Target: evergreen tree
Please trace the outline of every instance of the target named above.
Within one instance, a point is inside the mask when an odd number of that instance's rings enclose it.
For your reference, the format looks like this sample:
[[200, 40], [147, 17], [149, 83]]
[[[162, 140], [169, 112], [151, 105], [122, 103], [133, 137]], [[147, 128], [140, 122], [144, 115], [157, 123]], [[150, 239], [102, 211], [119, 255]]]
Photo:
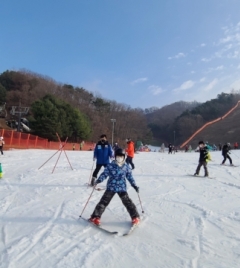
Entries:
[[31, 107], [32, 116], [29, 119], [31, 127], [34, 131], [35, 134], [50, 140], [57, 140], [56, 131], [64, 141], [68, 136], [68, 140], [75, 141], [79, 139], [86, 139], [90, 137], [91, 131], [90, 124], [86, 117], [82, 113], [65, 102], [58, 99], [51, 95], [46, 95], [40, 100], [33, 103]]

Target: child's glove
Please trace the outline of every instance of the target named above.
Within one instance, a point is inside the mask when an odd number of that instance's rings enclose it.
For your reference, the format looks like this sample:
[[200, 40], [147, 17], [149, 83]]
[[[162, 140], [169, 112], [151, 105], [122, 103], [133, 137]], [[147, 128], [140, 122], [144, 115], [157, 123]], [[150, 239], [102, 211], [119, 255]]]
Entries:
[[139, 193], [139, 186], [138, 188], [135, 184], [135, 186], [131, 186], [137, 191], [135, 192]]

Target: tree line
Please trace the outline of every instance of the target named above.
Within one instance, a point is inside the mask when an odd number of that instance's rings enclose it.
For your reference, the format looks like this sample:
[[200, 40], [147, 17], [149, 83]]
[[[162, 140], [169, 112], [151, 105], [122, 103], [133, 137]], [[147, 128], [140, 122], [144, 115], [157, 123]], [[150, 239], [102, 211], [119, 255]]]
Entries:
[[233, 89], [231, 93], [222, 93], [217, 95], [217, 98], [208, 101], [204, 103], [193, 102], [189, 103], [183, 102], [178, 102], [164, 107], [154, 112], [150, 115], [148, 115], [148, 122], [150, 126], [153, 133], [153, 137], [157, 140], [157, 139], [167, 143], [175, 143], [175, 145], [179, 145], [189, 138], [193, 134], [201, 127], [206, 123], [215, 119], [221, 117], [228, 112], [231, 108], [235, 106], [240, 99], [240, 91], [235, 91]]
[[115, 119], [114, 130], [114, 142], [124, 145], [124, 140], [129, 137], [134, 140], [140, 140], [145, 143], [149, 143], [152, 138], [151, 130], [148, 126], [144, 112], [140, 109], [132, 109], [129, 105], [118, 103], [115, 101], [105, 99], [81, 87], [76, 87], [66, 84], [61, 84], [48, 77], [39, 75], [26, 70], [18, 71], [9, 71], [7, 70], [0, 75], [0, 100], [7, 103], [8, 119], [14, 119], [14, 116], [10, 115], [11, 106], [26, 106], [30, 107], [29, 114], [26, 116], [30, 123], [30, 128], [33, 129], [33, 133], [50, 140], [56, 140], [56, 131], [60, 134], [62, 138], [68, 136], [68, 140], [75, 142], [83, 140], [90, 140], [96, 142], [101, 134], [106, 134], [111, 142], [113, 127], [111, 119]]
[[[240, 92], [234, 91], [228, 94], [224, 93], [219, 94], [216, 98], [204, 103], [180, 101], [160, 108], [152, 107], [145, 109], [137, 108], [133, 109], [128, 105], [111, 100], [108, 100], [81, 87], [75, 87], [71, 85], [58, 83], [49, 77], [40, 75], [26, 70], [16, 71], [7, 71], [0, 74], [0, 102], [6, 102], [7, 112], [7, 119], [15, 119], [9, 112], [12, 106], [26, 106], [30, 107], [29, 113], [26, 117], [30, 123], [30, 128], [33, 129], [33, 133], [50, 140], [56, 140], [55, 132], [58, 132], [62, 138], [68, 137], [69, 141], [76, 142], [83, 140], [88, 140], [96, 142], [101, 134], [106, 134], [111, 142], [113, 128], [114, 126], [114, 142], [118, 142], [121, 146], [125, 146], [125, 139], [140, 140], [145, 144], [152, 144], [159, 145], [163, 142], [178, 145], [183, 142], [205, 123], [214, 119], [222, 116], [235, 105], [240, 98]], [[115, 119], [116, 121], [113, 126], [111, 119]]]

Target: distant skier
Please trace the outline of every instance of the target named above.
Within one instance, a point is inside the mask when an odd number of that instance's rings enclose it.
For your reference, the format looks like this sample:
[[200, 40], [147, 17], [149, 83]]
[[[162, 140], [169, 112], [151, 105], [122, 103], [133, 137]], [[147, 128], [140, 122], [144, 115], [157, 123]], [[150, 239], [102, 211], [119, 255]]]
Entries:
[[160, 149], [160, 152], [164, 153], [165, 151], [165, 144], [163, 142]]
[[130, 138], [126, 139], [127, 145], [127, 146], [126, 150], [125, 150], [127, 154], [126, 163], [130, 165], [131, 165], [132, 171], [135, 167], [135, 166], [132, 161], [134, 157], [134, 153], [135, 151], [134, 147], [134, 143]]
[[229, 156], [231, 148], [230, 145], [230, 143], [227, 143], [223, 145], [222, 150], [222, 154], [224, 158], [221, 164], [222, 165], [224, 165], [227, 158], [228, 160], [229, 158], [230, 165], [233, 166], [232, 160], [230, 156]]
[[238, 149], [238, 142], [235, 142], [234, 145], [234, 149]]
[[132, 224], [139, 224], [140, 220], [139, 218], [139, 214], [135, 205], [129, 197], [127, 192], [126, 179], [130, 182], [131, 186], [135, 189], [138, 194], [139, 190], [139, 187], [137, 187], [130, 168], [125, 162], [125, 154], [122, 149], [118, 149], [115, 153], [115, 159], [111, 163], [107, 165], [103, 173], [99, 177], [95, 183], [95, 185], [102, 182], [108, 177], [107, 188], [102, 197], [100, 201], [95, 208], [89, 220], [96, 225], [100, 225], [100, 220], [102, 215], [106, 208], [109, 204], [114, 195], [117, 193], [121, 200], [123, 204], [126, 208], [132, 219]]
[[222, 144], [220, 142], [218, 146], [219, 147], [219, 151], [223, 150], [222, 149]]
[[3, 137], [0, 137], [0, 151], [3, 156], [3, 149], [4, 143], [5, 145], [4, 138]]
[[119, 147], [117, 142], [115, 142], [112, 149], [113, 149], [114, 154], [115, 156], [115, 152], [119, 149], [121, 148]]
[[200, 155], [199, 159], [199, 163], [198, 165], [195, 173], [194, 176], [198, 176], [201, 168], [203, 165], [204, 169], [205, 175], [203, 176], [208, 177], [209, 175], [207, 167], [207, 163], [209, 159], [209, 154], [207, 146], [205, 145], [203, 141], [199, 141], [199, 145], [198, 148]]
[[170, 143], [169, 142], [168, 149], [169, 149], [168, 154], [172, 154], [173, 145]]

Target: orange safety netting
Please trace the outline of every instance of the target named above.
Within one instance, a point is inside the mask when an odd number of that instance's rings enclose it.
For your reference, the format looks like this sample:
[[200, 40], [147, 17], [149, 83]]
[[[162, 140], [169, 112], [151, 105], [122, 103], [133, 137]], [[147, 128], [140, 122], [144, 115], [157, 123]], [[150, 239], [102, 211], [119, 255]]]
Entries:
[[[14, 149], [54, 149], [58, 150], [60, 147], [60, 142], [57, 142], [49, 141], [46, 139], [33, 135], [27, 133], [17, 132], [12, 130], [0, 129], [0, 136], [4, 138], [4, 142], [5, 142], [4, 148], [5, 150]], [[65, 150], [80, 150], [80, 143], [71, 143], [67, 142], [64, 147]], [[84, 142], [84, 144], [82, 148], [83, 151], [93, 150], [95, 146], [95, 143], [89, 142]], [[62, 141], [63, 145], [64, 141]]]

